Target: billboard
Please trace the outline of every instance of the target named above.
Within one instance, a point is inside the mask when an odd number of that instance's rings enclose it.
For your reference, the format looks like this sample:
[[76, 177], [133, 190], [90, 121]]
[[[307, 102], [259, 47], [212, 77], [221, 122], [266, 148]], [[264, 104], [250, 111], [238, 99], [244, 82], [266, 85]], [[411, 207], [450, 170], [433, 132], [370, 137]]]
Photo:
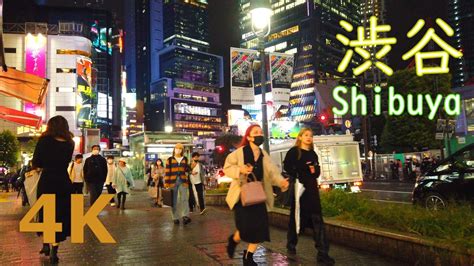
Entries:
[[294, 63], [294, 59], [293, 55], [280, 53], [269, 53], [270, 61], [270, 77], [272, 89], [272, 97], [274, 105], [282, 105], [289, 106], [290, 93]]
[[[46, 77], [46, 48], [47, 38], [41, 34], [36, 35], [28, 34], [25, 38], [25, 72], [42, 78]], [[25, 102], [23, 110], [28, 113], [33, 114], [45, 119], [45, 113], [44, 109], [41, 105], [37, 105], [29, 102]]]
[[76, 113], [77, 127], [85, 128], [89, 128], [93, 126], [93, 120], [95, 116], [94, 100], [96, 96], [92, 88], [92, 63], [90, 59], [86, 57], [78, 57], [76, 63], [77, 84], [76, 101]]
[[230, 52], [231, 60], [231, 104], [242, 105], [251, 105], [255, 104], [253, 70], [252, 68], [253, 62], [257, 56], [257, 51], [231, 47], [231, 54]]

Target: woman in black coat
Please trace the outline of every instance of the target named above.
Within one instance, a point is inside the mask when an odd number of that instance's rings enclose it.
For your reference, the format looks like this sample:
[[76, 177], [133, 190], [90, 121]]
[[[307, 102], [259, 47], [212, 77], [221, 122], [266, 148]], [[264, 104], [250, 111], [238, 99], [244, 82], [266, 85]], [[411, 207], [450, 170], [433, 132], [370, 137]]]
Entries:
[[317, 179], [320, 174], [320, 168], [317, 155], [314, 150], [313, 135], [311, 129], [302, 129], [299, 133], [296, 141], [296, 145], [287, 152], [284, 162], [284, 170], [291, 176], [292, 182], [299, 181], [304, 187], [304, 191], [299, 199], [300, 204], [299, 209], [300, 216], [295, 218], [297, 191], [291, 202], [291, 209], [289, 227], [287, 235], [287, 248], [289, 253], [295, 254], [298, 238], [297, 234], [296, 219], [299, 218], [301, 229], [308, 227], [313, 229], [315, 246], [318, 251], [317, 259], [319, 263], [330, 264], [334, 264], [334, 260], [328, 255], [329, 249], [329, 244], [326, 237], [322, 215], [318, 184]]
[[[44, 244], [40, 254], [49, 255], [51, 263], [58, 263], [57, 253], [60, 242], [64, 241], [71, 233], [71, 202], [72, 184], [68, 174], [67, 168], [73, 154], [74, 146], [73, 136], [69, 129], [67, 120], [61, 116], [55, 116], [48, 121], [47, 129], [41, 136], [35, 149], [32, 162], [33, 168], [42, 170], [41, 176], [38, 183], [37, 196], [39, 198], [44, 194], [55, 194], [55, 208], [56, 212], [55, 223], [62, 223], [62, 232], [57, 232], [55, 236], [55, 243], [51, 244], [51, 249], [48, 244]], [[43, 211], [39, 212], [39, 221], [43, 222]]]

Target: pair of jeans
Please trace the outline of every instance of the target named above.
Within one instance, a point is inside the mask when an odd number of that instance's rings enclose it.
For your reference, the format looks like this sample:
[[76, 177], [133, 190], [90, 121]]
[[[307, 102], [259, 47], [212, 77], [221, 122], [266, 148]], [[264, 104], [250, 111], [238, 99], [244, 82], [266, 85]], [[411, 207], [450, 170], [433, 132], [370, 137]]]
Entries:
[[193, 187], [194, 187], [195, 187], [197, 195], [197, 198], [199, 205], [201, 211], [205, 209], [204, 192], [204, 186], [201, 182], [200, 184], [195, 184], [194, 186], [191, 183], [189, 186], [189, 206], [191, 210], [191, 211], [195, 208], [193, 207], [197, 207], [196, 202], [196, 198], [195, 196]]
[[[116, 194], [116, 190], [113, 188], [112, 183], [108, 183], [110, 184], [106, 184], [107, 190], [109, 195], [110, 194], [114, 195]], [[110, 201], [110, 203], [115, 203], [115, 201], [114, 196]]]
[[[329, 250], [329, 243], [326, 235], [323, 218], [321, 213], [312, 213], [310, 214], [300, 214], [301, 219], [300, 224], [301, 226], [303, 223], [310, 224], [313, 230], [313, 238], [315, 243], [315, 247], [319, 253], [324, 254], [328, 254]], [[298, 236], [296, 232], [295, 207], [295, 204], [293, 200], [290, 213], [290, 218], [287, 235], [287, 249], [295, 249], [298, 241]], [[304, 221], [305, 218], [309, 221]]]
[[92, 206], [102, 193], [103, 187], [103, 183], [93, 183], [87, 182], [87, 186], [90, 194], [90, 206]]
[[83, 194], [83, 189], [84, 183], [80, 182], [74, 182], [73, 185], [73, 189], [72, 194]]
[[178, 220], [181, 218], [190, 216], [189, 215], [189, 190], [184, 184], [180, 183], [178, 183], [173, 189], [172, 187], [173, 195], [173, 199], [172, 216], [173, 220]]

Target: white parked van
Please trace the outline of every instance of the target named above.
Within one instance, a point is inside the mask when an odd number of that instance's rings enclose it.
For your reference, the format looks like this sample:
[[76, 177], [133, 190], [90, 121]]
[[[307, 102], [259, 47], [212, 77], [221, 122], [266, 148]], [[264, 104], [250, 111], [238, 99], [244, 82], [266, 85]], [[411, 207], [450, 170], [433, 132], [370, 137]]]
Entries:
[[[349, 190], [353, 192], [360, 192], [359, 188], [362, 184], [363, 177], [361, 168], [358, 142], [354, 141], [352, 135], [323, 135], [321, 136], [314, 136], [314, 147], [319, 159], [321, 170], [321, 174], [318, 180], [320, 188], [324, 189], [337, 188], [341, 188]], [[284, 140], [280, 143], [270, 145], [271, 149], [270, 154], [273, 160], [283, 172], [283, 161], [288, 150], [295, 145], [295, 139], [290, 140]]]

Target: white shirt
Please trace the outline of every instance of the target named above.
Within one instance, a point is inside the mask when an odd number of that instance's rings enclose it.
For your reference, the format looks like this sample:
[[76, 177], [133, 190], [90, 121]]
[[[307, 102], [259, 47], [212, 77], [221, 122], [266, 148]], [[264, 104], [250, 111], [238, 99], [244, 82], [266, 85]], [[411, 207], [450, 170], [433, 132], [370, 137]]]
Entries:
[[199, 163], [197, 163], [195, 167], [192, 170], [192, 172], [196, 172], [196, 175], [191, 174], [191, 179], [190, 177], [191, 182], [193, 185], [200, 184], [201, 182], [200, 174], [201, 168]]
[[107, 175], [105, 183], [108, 185], [108, 184], [112, 183], [114, 174], [115, 172], [115, 164], [113, 163], [111, 164], [107, 163]]
[[74, 178], [73, 183], [83, 183], [84, 181], [82, 177], [83, 166], [82, 162], [81, 164], [77, 164], [75, 161], [73, 166], [74, 174]]
[[180, 164], [184, 157], [180, 157], [180, 158], [175, 157], [176, 161], [177, 159], [178, 164]]

